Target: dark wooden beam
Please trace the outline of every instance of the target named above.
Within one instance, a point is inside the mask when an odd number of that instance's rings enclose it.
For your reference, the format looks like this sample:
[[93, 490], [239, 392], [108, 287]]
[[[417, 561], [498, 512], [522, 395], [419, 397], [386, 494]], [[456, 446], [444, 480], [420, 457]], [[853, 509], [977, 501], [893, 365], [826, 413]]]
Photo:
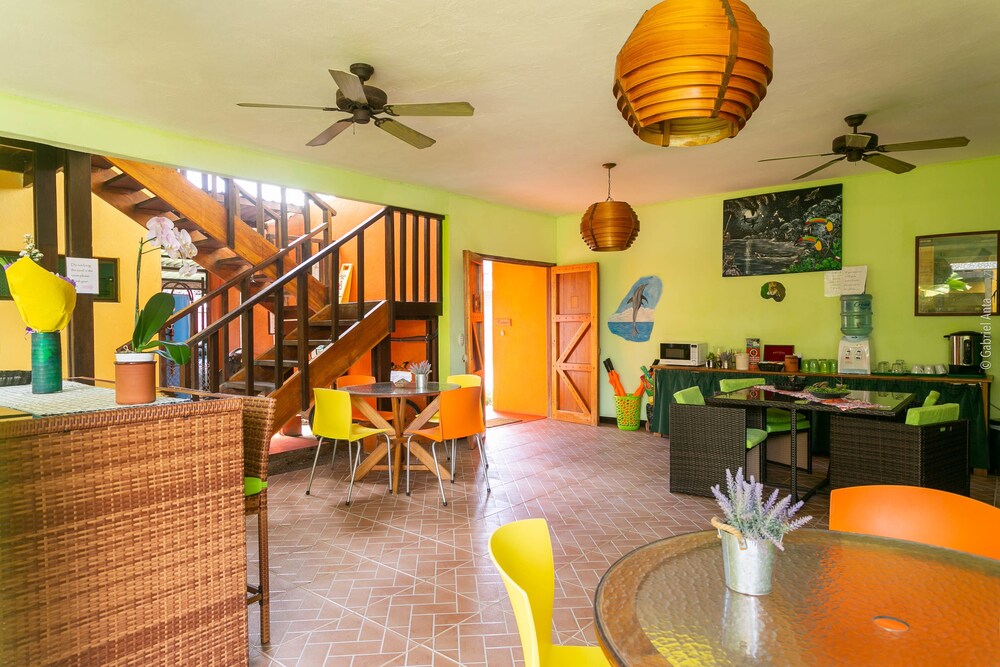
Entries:
[[56, 175], [59, 165], [58, 149], [49, 146], [39, 145], [34, 149], [33, 158], [34, 184], [33, 188], [34, 210], [34, 234], [36, 246], [43, 255], [41, 266], [56, 273], [58, 264], [58, 223], [56, 189]]
[[[64, 179], [66, 257], [92, 258], [93, 254], [92, 198], [91, 191], [91, 158], [89, 154], [65, 150], [64, 161], [65, 166]], [[95, 377], [94, 344], [94, 296], [90, 294], [77, 294], [77, 301], [69, 327], [68, 368], [70, 376]], [[103, 350], [103, 354], [111, 354], [112, 350]]]

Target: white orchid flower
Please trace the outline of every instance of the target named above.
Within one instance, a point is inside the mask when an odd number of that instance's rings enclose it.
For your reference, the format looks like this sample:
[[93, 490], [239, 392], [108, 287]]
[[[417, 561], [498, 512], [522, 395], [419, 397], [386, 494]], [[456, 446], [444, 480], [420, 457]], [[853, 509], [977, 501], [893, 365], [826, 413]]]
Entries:
[[192, 277], [196, 274], [197, 270], [197, 265], [192, 262], [185, 261], [181, 266], [179, 270], [179, 275], [184, 278]]

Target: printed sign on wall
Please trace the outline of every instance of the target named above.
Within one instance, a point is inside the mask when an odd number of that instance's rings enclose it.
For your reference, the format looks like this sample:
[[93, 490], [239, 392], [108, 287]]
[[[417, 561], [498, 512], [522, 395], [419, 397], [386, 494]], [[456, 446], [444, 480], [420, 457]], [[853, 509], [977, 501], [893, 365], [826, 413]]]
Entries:
[[662, 292], [662, 280], [656, 276], [644, 276], [637, 280], [630, 289], [616, 311], [609, 317], [608, 326], [612, 333], [632, 342], [644, 342], [649, 340], [654, 324], [654, 311]]

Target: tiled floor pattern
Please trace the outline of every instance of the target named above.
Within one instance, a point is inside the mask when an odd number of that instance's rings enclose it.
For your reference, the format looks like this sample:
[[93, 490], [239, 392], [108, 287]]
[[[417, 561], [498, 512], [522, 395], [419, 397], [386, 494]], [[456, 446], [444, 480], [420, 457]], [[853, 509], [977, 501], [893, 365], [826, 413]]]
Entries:
[[[669, 494], [667, 487], [667, 440], [641, 432], [623, 432], [609, 426], [594, 428], [543, 420], [491, 429], [488, 438], [492, 494], [486, 495], [477, 453], [459, 443], [457, 481], [446, 485], [448, 507], [441, 506], [436, 483], [427, 472], [414, 472], [412, 497], [386, 495], [385, 473], [377, 473], [355, 486], [353, 505], [345, 508], [347, 463], [341, 450], [332, 470], [325, 454], [309, 497], [304, 495], [308, 469], [272, 476], [269, 485], [271, 576], [271, 643], [259, 645], [257, 606], [250, 610], [251, 664], [313, 666], [454, 665], [502, 667], [523, 664], [515, 622], [501, 581], [487, 555], [487, 540], [492, 531], [504, 522], [542, 516], [550, 523], [556, 567], [554, 638], [560, 643], [595, 644], [591, 598], [601, 575], [624, 553], [659, 538], [708, 528], [716, 507], [711, 499]], [[806, 506], [815, 527], [826, 527], [829, 497], [818, 494]], [[997, 478], [973, 478], [973, 496], [997, 504]], [[249, 554], [255, 554], [255, 525], [248, 521]], [[257, 566], [249, 562], [251, 579]]]

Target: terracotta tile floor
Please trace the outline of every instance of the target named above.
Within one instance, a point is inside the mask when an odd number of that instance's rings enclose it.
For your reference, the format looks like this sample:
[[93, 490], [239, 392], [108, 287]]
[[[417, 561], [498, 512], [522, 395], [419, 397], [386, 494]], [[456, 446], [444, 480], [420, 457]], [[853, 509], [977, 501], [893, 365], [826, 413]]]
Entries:
[[[659, 538], [709, 528], [709, 517], [717, 513], [713, 500], [667, 492], [667, 440], [641, 432], [623, 432], [607, 425], [596, 428], [542, 420], [490, 429], [488, 437], [492, 494], [486, 495], [477, 454], [459, 442], [457, 481], [446, 486], [449, 505], [442, 508], [436, 484], [427, 472], [414, 472], [412, 497], [386, 495], [385, 473], [376, 473], [355, 486], [354, 502], [345, 508], [347, 462], [343, 446], [332, 469], [325, 447], [311, 496], [304, 496], [308, 469], [271, 476], [269, 486], [271, 577], [271, 643], [262, 647], [259, 642], [257, 605], [250, 609], [251, 665], [311, 665], [389, 666], [458, 665], [501, 667], [523, 664], [516, 626], [502, 583], [487, 555], [487, 538], [501, 523], [529, 517], [545, 517], [550, 524], [556, 565], [554, 639], [563, 644], [595, 644], [591, 599], [599, 579], [611, 564], [630, 550]], [[997, 477], [973, 477], [973, 497], [998, 505]], [[827, 526], [828, 497], [820, 493], [805, 506], [816, 528]], [[248, 521], [249, 554], [256, 553], [254, 520]], [[256, 561], [250, 561], [249, 573], [256, 572]]]

